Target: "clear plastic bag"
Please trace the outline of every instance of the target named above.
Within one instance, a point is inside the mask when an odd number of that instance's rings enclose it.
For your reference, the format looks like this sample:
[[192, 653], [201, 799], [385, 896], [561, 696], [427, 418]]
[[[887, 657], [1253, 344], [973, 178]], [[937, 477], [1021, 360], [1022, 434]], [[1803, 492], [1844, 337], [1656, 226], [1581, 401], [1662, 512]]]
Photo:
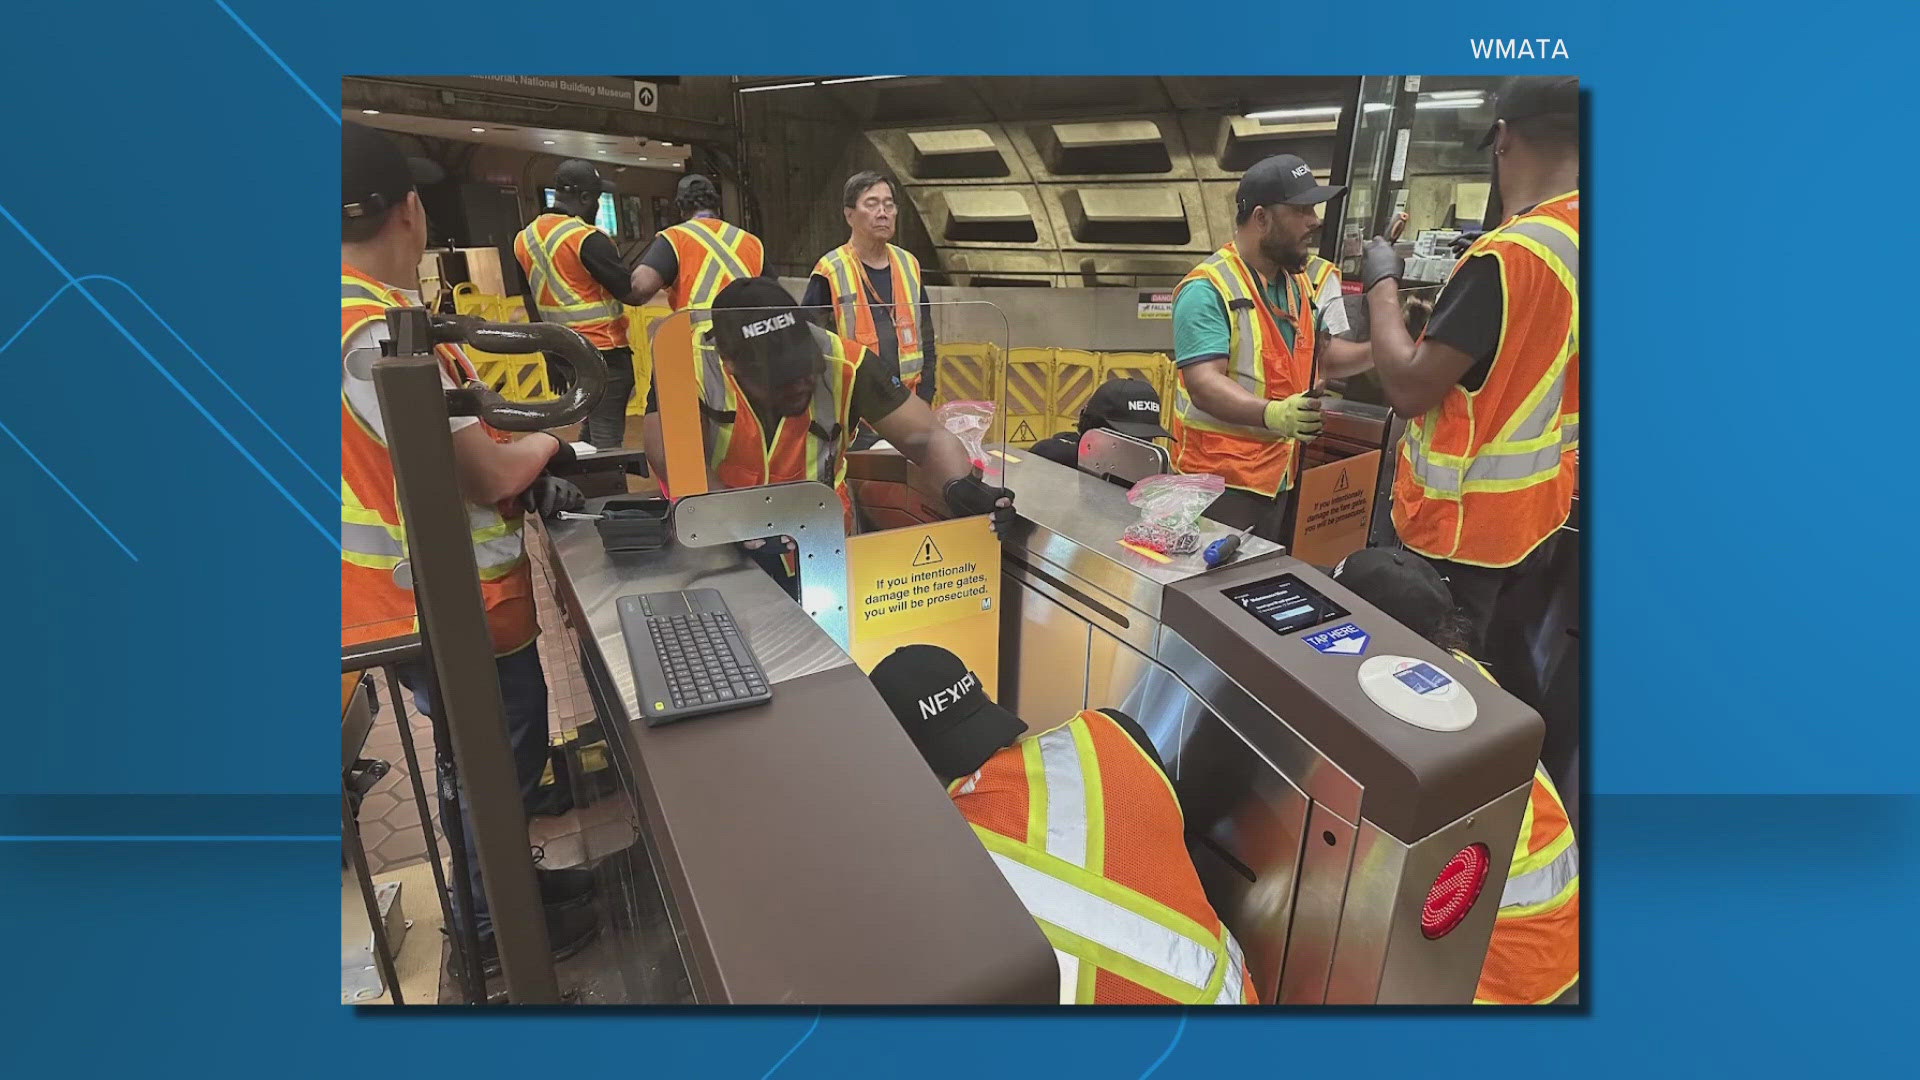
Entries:
[[1140, 519], [1123, 532], [1121, 541], [1168, 555], [1187, 554], [1197, 550], [1200, 537], [1198, 519], [1225, 488], [1224, 479], [1206, 474], [1161, 474], [1142, 479], [1129, 490], [1128, 501], [1140, 511]]
[[992, 424], [995, 407], [993, 402], [964, 400], [948, 402], [934, 410], [935, 420], [962, 442], [970, 461], [976, 468], [985, 469], [984, 441]]

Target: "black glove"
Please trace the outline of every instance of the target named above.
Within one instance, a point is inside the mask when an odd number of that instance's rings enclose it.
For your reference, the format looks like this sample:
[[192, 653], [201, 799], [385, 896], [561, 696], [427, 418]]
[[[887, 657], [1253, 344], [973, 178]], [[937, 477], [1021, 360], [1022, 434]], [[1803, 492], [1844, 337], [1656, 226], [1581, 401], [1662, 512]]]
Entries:
[[1482, 235], [1482, 230], [1464, 231], [1449, 244], [1451, 253], [1457, 257], [1465, 254], [1467, 248]]
[[943, 497], [954, 516], [969, 516], [981, 514], [992, 514], [991, 525], [996, 536], [1004, 540], [1014, 523], [1016, 516], [1012, 506], [1014, 494], [1010, 489], [990, 486], [975, 476], [966, 476], [948, 482], [943, 489]]
[[558, 435], [551, 432], [546, 432], [555, 438], [559, 445], [558, 451], [547, 461], [546, 471], [558, 473], [564, 473], [573, 467], [577, 461], [577, 456], [571, 443]]
[[583, 507], [585, 499], [579, 488], [568, 480], [543, 474], [536, 479], [523, 495], [527, 507], [543, 518], [550, 518], [562, 511], [577, 511]]
[[1369, 291], [1380, 281], [1389, 278], [1398, 280], [1404, 276], [1405, 260], [1394, 250], [1394, 245], [1380, 237], [1375, 237], [1364, 246], [1361, 264], [1361, 274], [1364, 292]]

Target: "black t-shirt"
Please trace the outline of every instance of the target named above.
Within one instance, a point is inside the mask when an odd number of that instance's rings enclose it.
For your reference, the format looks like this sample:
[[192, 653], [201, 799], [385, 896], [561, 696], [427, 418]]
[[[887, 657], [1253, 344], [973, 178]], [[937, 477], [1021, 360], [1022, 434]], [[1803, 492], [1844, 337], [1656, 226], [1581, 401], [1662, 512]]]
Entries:
[[[873, 316], [881, 358], [890, 366], [898, 367], [898, 341], [893, 318], [893, 285], [890, 267], [878, 268], [863, 266], [874, 295]], [[937, 382], [937, 360], [929, 298], [923, 284], [919, 300], [919, 326], [923, 357], [920, 395], [930, 402]], [[802, 303], [803, 307], [819, 310], [828, 329], [835, 329], [830, 312], [832, 301], [831, 285], [823, 275], [811, 275]], [[847, 336], [852, 328], [844, 328], [841, 336]]]
[[1456, 270], [1436, 301], [1423, 335], [1446, 344], [1474, 358], [1474, 364], [1460, 378], [1459, 385], [1470, 392], [1479, 390], [1488, 376], [1500, 341], [1504, 307], [1503, 288], [1497, 259], [1490, 255], [1475, 255]]
[[672, 286], [677, 277], [678, 269], [677, 251], [664, 231], [657, 234], [645, 250], [638, 264], [654, 269], [660, 276], [663, 282], [663, 288]]
[[1166, 771], [1165, 766], [1151, 740], [1137, 721], [1128, 714], [1120, 710], [1112, 708], [1101, 708], [1096, 710], [1111, 718], [1133, 739], [1160, 770], [1164, 775]]
[[583, 240], [579, 249], [581, 262], [596, 282], [617, 298], [625, 298], [630, 290], [630, 275], [613, 242], [606, 234], [595, 228]]
[[[904, 403], [910, 395], [895, 369], [871, 356], [857, 368], [849, 414], [849, 427], [856, 427], [863, 421], [869, 424], [887, 417]], [[765, 441], [770, 447], [778, 429], [778, 423], [755, 407]], [[656, 389], [649, 386], [645, 412], [652, 414], [659, 412]]]
[[1031, 445], [1031, 452], [1045, 459], [1070, 467], [1077, 467], [1079, 432], [1066, 431], [1036, 442]]

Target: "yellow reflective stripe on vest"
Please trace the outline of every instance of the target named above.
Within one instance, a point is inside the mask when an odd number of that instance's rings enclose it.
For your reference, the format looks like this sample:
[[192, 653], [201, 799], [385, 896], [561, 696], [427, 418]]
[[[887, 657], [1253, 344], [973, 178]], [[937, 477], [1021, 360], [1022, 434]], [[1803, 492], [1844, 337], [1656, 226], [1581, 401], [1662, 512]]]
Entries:
[[1540, 905], [1556, 899], [1578, 880], [1578, 846], [1570, 841], [1545, 864], [1526, 872], [1510, 876], [1503, 890], [1500, 903], [1502, 909]]
[[1213, 1003], [1217, 1005], [1234, 1005], [1249, 1004], [1246, 998], [1246, 972], [1244, 956], [1240, 947], [1230, 932], [1224, 932], [1229, 962], [1227, 971], [1221, 982], [1219, 991]]
[[[1257, 301], [1247, 290], [1246, 284], [1224, 253], [1216, 253], [1201, 263], [1199, 269], [1205, 280], [1215, 286], [1226, 308], [1230, 323], [1229, 375], [1251, 394], [1265, 401], [1266, 393], [1262, 332], [1253, 316]], [[1200, 430], [1233, 435], [1253, 441], [1276, 442], [1283, 438], [1277, 433], [1264, 427], [1237, 424], [1215, 417], [1194, 403], [1186, 389], [1184, 379], [1176, 382], [1174, 407], [1182, 423]]]
[[[1222, 929], [1222, 941], [1186, 915], [1104, 876], [1104, 789], [1098, 757], [1086, 724], [1077, 715], [1074, 720], [1020, 744], [1030, 803], [1026, 844], [975, 826], [1005, 877], [1057, 947], [1176, 1000], [1237, 1002], [1243, 995], [1243, 966], [1236, 943]], [[1072, 980], [1082, 1000], [1092, 1000], [1092, 973], [1080, 971]], [[1070, 981], [1063, 964], [1063, 987]]]
[[1543, 217], [1524, 218], [1497, 231], [1494, 240], [1514, 242], [1537, 255], [1553, 270], [1570, 293], [1575, 295], [1577, 309], [1579, 252], [1578, 236], [1559, 220]]
[[1028, 760], [1028, 776], [1035, 776], [1035, 764], [1046, 793], [1042, 806], [1042, 826], [1027, 838], [1051, 855], [1080, 868], [1088, 867], [1088, 820], [1091, 812], [1086, 786], [1073, 728], [1070, 723], [1024, 743], [1022, 749]]
[[[704, 332], [697, 325], [694, 330], [698, 363], [697, 372], [701, 402], [707, 411], [720, 414], [735, 414], [744, 403], [734, 400], [732, 389], [725, 375], [722, 360]], [[728, 459], [736, 424], [719, 422], [715, 417], [703, 417], [703, 425], [712, 430], [714, 436], [708, 455], [708, 467], [713, 470]]]
[[693, 237], [708, 253], [700, 275], [689, 294], [688, 307], [702, 309], [709, 308], [721, 287], [718, 283], [719, 276], [723, 271], [733, 280], [740, 280], [750, 276], [746, 271], [738, 252], [738, 247], [745, 234], [734, 225], [723, 223], [721, 232], [717, 234], [705, 228], [690, 223], [675, 227]]
[[[570, 326], [591, 324], [623, 316], [623, 307], [617, 299], [610, 297], [590, 301], [571, 288], [554, 267], [553, 259], [563, 242], [574, 234], [593, 229], [583, 221], [569, 217], [553, 229], [543, 242], [532, 222], [523, 231], [533, 267], [532, 286], [537, 307], [544, 320]], [[558, 308], [542, 304], [539, 299], [543, 288], [563, 301]]]
[[1406, 442], [1412, 472], [1429, 498], [1458, 499], [1468, 492], [1504, 492], [1524, 489], [1557, 477], [1563, 453], [1578, 446], [1578, 423], [1561, 416], [1567, 367], [1578, 348], [1578, 240], [1563, 224], [1549, 219], [1529, 218], [1504, 227], [1482, 240], [1502, 240], [1514, 243], [1539, 257], [1573, 296], [1573, 317], [1564, 343], [1538, 385], [1525, 398], [1506, 427], [1473, 456], [1441, 454], [1431, 449], [1426, 416], [1409, 425]]
[[[722, 422], [710, 415], [702, 419], [716, 434], [708, 456], [709, 467], [716, 469], [728, 459], [736, 432], [739, 410], [751, 408], [751, 403], [739, 399], [724, 374], [723, 362], [716, 349], [706, 346], [699, 351], [699, 379], [702, 403], [713, 413], [735, 416], [735, 422]], [[810, 409], [810, 422], [829, 435], [840, 422], [843, 410], [839, 392], [840, 369], [846, 361], [844, 349], [834, 335], [816, 326], [809, 326], [824, 358], [823, 371], [815, 386]], [[830, 446], [809, 432], [806, 448], [807, 475], [836, 489], [844, 466], [837, 441]], [[759, 451], [762, 456], [762, 476], [767, 475], [773, 448], [763, 439]]]
[[342, 277], [342, 308], [367, 303], [378, 304], [383, 307], [395, 306], [396, 301], [390, 296], [383, 294], [360, 281]]
[[818, 326], [809, 326], [826, 359], [814, 390], [811, 406], [811, 421], [819, 433], [836, 437], [832, 442], [810, 431], [805, 443], [808, 474], [830, 487], [836, 487], [840, 447], [835, 430], [838, 426], [839, 404], [840, 366], [831, 359], [837, 353], [830, 335]]
[[374, 510], [365, 506], [343, 478], [341, 488], [341, 552], [343, 561], [368, 568], [390, 570], [407, 557], [406, 536], [403, 526], [388, 523]]
[[[1202, 935], [1184, 934], [1112, 895], [1108, 889], [1097, 892], [1069, 879], [1075, 868], [1062, 867], [1065, 873], [1050, 873], [1032, 864], [1036, 861], [1059, 863], [990, 831], [975, 826], [997, 867], [1055, 946], [1093, 960], [1097, 964], [1175, 1000], [1192, 1001], [1196, 994], [1217, 993], [1226, 964], [1222, 963], [1222, 949]], [[1133, 893], [1136, 904], [1169, 910]]]
[[924, 360], [924, 343], [928, 327], [918, 326], [921, 310], [918, 300], [921, 294], [920, 268], [915, 257], [905, 250], [889, 245], [889, 252], [900, 271], [893, 281], [896, 304], [904, 297], [904, 302], [916, 326], [915, 342], [910, 349], [899, 341], [899, 331], [896, 325], [897, 364], [903, 378], [914, 378], [922, 372]]
[[479, 533], [475, 534], [474, 550], [477, 567], [481, 581], [497, 580], [514, 571], [525, 558], [524, 538], [520, 521], [501, 522], [502, 534], [491, 539], [481, 540]]
[[831, 287], [832, 301], [836, 314], [838, 332], [844, 336], [852, 337], [856, 326], [858, 291], [854, 283], [849, 262], [851, 255], [849, 249], [842, 247], [827, 254], [822, 260], [822, 265], [827, 269]]

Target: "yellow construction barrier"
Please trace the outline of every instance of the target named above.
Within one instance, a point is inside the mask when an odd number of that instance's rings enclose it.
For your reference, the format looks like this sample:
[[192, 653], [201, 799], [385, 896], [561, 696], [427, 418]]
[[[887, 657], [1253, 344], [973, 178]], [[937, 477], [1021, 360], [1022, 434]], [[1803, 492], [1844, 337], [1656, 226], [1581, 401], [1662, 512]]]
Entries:
[[1004, 400], [1006, 443], [1023, 449], [1052, 434], [1053, 382], [1056, 348], [1013, 348], [1007, 352], [1004, 366], [1005, 396]]
[[628, 415], [644, 415], [646, 401], [651, 383], [653, 365], [651, 347], [651, 332], [654, 325], [671, 314], [670, 309], [662, 305], [650, 305], [639, 308], [628, 307], [626, 312], [635, 376], [635, 391], [629, 402], [627, 410]]
[[998, 406], [1003, 395], [1004, 373], [1002, 352], [997, 344], [976, 342], [942, 342], [938, 345], [935, 407], [955, 401], [986, 401], [996, 404], [994, 420], [983, 440], [989, 444], [1001, 442], [1005, 428], [1004, 419], [999, 413]]
[[1100, 380], [1101, 354], [1079, 350], [1056, 349], [1052, 391], [1049, 408], [1052, 418], [1042, 438], [1058, 431], [1076, 429], [1080, 411], [1084, 408]]
[[[538, 353], [520, 354], [493, 354], [469, 348], [467, 354], [480, 379], [510, 400], [519, 401], [545, 400], [554, 396], [549, 385], [544, 357]], [[525, 306], [520, 297], [503, 297], [482, 293], [469, 281], [453, 287], [452, 294], [456, 311], [496, 322], [528, 322]]]
[[1099, 377], [1101, 382], [1118, 378], [1131, 378], [1145, 382], [1154, 388], [1155, 394], [1165, 394], [1166, 380], [1171, 371], [1170, 361], [1165, 354], [1153, 353], [1101, 353], [1100, 358], [1100, 368]]

